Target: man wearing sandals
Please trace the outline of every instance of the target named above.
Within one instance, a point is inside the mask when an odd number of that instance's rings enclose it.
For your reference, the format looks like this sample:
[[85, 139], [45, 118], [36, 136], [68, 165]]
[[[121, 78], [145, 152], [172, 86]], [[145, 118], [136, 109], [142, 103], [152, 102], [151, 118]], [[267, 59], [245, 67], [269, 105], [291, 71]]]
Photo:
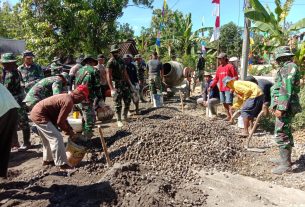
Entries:
[[72, 110], [74, 105], [82, 102], [83, 100], [88, 99], [89, 93], [88, 87], [85, 85], [79, 85], [76, 89], [69, 94], [60, 94], [52, 96], [41, 101], [36, 104], [32, 110], [30, 116], [31, 120], [36, 124], [38, 132], [41, 138], [43, 146], [43, 165], [55, 165], [60, 167], [60, 170], [69, 170], [73, 168], [69, 166], [67, 159], [65, 148], [62, 135], [57, 128], [58, 127], [68, 135], [70, 139], [73, 139], [75, 135], [72, 128], [69, 124], [67, 120], [68, 115]]

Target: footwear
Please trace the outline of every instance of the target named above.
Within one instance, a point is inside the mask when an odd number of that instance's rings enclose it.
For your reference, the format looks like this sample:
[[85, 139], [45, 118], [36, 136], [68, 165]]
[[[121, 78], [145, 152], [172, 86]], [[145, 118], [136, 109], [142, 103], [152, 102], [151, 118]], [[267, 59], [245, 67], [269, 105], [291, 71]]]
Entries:
[[124, 109], [123, 116], [123, 120], [126, 122], [130, 121], [128, 119], [128, 115], [129, 109]]
[[43, 161], [42, 166], [55, 166], [55, 165], [54, 161]]
[[240, 137], [241, 137], [245, 138], [249, 136], [249, 134], [245, 133], [241, 133], [237, 135]]
[[288, 173], [292, 171], [291, 162], [291, 147], [287, 149], [286, 148], [282, 149], [282, 148], [279, 149], [280, 155], [280, 165], [278, 167], [274, 168], [273, 168], [271, 172], [274, 174], [281, 175], [285, 173]]
[[[282, 158], [270, 158], [269, 161], [274, 164], [276, 165], [280, 165], [282, 160], [280, 159]], [[291, 158], [291, 153], [290, 151], [289, 156], [290, 165], [292, 165]], [[293, 149], [291, 148], [287, 149], [291, 151]]]
[[74, 172], [77, 170], [75, 168], [68, 165], [69, 164], [65, 164], [60, 166], [59, 167], [59, 171], [62, 172], [68, 172], [69, 173]]
[[117, 121], [117, 125], [119, 128], [123, 127], [123, 125], [122, 121]]

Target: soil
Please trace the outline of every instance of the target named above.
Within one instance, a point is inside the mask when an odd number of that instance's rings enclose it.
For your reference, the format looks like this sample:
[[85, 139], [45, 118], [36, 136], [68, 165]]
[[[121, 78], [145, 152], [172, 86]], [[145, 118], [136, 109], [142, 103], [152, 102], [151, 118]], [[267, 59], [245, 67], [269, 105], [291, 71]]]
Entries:
[[269, 161], [271, 157], [276, 156], [277, 150], [272, 141], [272, 135], [259, 129], [253, 138], [252, 145], [256, 147], [264, 147], [267, 151], [263, 153], [248, 152], [244, 147], [245, 140], [235, 135], [240, 131], [236, 126], [230, 126], [225, 122], [220, 120], [212, 121], [205, 117], [205, 110], [196, 106], [194, 97], [186, 103], [182, 113], [180, 102], [173, 99], [166, 102], [166, 107], [157, 109], [150, 108], [150, 103], [142, 104], [141, 116], [132, 115], [129, 123], [120, 130], [117, 129], [115, 121], [102, 125], [103, 133], [107, 143], [111, 159], [114, 165], [109, 167], [106, 162], [96, 128], [95, 137], [86, 145], [91, 148], [74, 174], [59, 173], [57, 167], [41, 167], [42, 153], [39, 136], [32, 134], [32, 138], [35, 148], [24, 152], [11, 153], [8, 181], [1, 181], [0, 188], [0, 206], [148, 206], [290, 206], [305, 206], [305, 132], [295, 132], [295, 146], [293, 150], [294, 173], [277, 176], [271, 174], [270, 170], [272, 166]]

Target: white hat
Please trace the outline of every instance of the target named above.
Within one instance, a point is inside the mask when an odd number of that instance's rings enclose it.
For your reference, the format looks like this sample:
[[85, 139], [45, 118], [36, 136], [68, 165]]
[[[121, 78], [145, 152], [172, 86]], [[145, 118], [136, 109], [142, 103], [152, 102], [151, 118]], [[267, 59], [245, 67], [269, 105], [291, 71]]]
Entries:
[[240, 60], [236, 57], [231, 57], [229, 60], [229, 62], [234, 62]]

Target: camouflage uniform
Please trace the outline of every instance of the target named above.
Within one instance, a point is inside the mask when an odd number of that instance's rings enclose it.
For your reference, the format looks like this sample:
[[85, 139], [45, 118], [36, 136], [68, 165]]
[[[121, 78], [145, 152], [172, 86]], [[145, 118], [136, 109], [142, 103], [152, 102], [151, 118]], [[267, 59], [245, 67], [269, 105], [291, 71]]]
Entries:
[[[5, 87], [9, 90], [16, 100], [20, 107], [18, 110], [18, 125], [21, 130], [22, 130], [23, 134], [24, 145], [28, 146], [29, 144], [30, 146], [30, 131], [29, 120], [27, 114], [27, 110], [25, 104], [22, 102], [24, 98], [24, 92], [21, 84], [22, 80], [21, 75], [18, 71], [17, 69], [10, 71], [9, 71], [4, 68], [3, 72], [2, 81], [1, 81]], [[13, 142], [13, 144], [17, 145], [18, 143], [17, 136]]]
[[121, 117], [122, 103], [122, 99], [124, 102], [124, 110], [123, 114], [126, 118], [130, 107], [131, 99], [131, 93], [130, 88], [128, 83], [125, 79], [125, 74], [124, 72], [126, 67], [123, 60], [122, 59], [118, 57], [117, 59], [113, 58], [110, 59], [107, 63], [106, 69], [107, 68], [108, 70], [108, 68], [112, 69], [112, 80], [114, 83], [114, 87], [117, 91], [117, 95], [114, 99], [115, 105], [115, 110], [118, 116]]
[[144, 61], [140, 61], [142, 62], [137, 62], [135, 63], [137, 70], [137, 74], [139, 81], [143, 82], [144, 84], [145, 80], [145, 71], [146, 65]]
[[27, 94], [24, 100], [24, 101], [26, 104], [30, 109], [34, 107], [35, 104], [44, 99], [56, 94], [60, 94], [63, 90], [64, 85], [63, 82], [62, 78], [58, 76], [53, 76], [51, 77], [45, 78], [41, 80], [33, 86]]
[[62, 65], [58, 64], [55, 62], [54, 62], [50, 65], [51, 71], [51, 76], [59, 75], [62, 71]]
[[272, 172], [276, 174], [281, 174], [291, 167], [291, 149], [294, 145], [293, 137], [291, 130], [291, 122], [296, 113], [301, 112], [301, 107], [299, 101], [298, 93], [300, 92], [300, 75], [298, 67], [290, 60], [293, 55], [290, 51], [289, 47], [280, 47], [275, 50], [276, 59], [279, 64], [279, 69], [276, 76], [274, 85], [271, 89], [271, 104], [270, 109], [282, 111], [282, 117], [276, 118], [275, 125], [275, 140], [278, 145], [280, 149], [281, 164], [279, 168], [273, 170]]
[[31, 88], [34, 85], [40, 80], [45, 77], [43, 71], [39, 65], [33, 63], [30, 67], [26, 67], [25, 65], [20, 65], [18, 68], [22, 76], [22, 80], [25, 86], [25, 92], [27, 93]]
[[93, 132], [93, 128], [95, 123], [95, 114], [93, 105], [95, 98], [99, 99], [103, 98], [100, 90], [100, 86], [99, 79], [95, 78], [97, 77], [96, 71], [93, 66], [87, 65], [86, 65], [81, 68], [80, 68], [76, 74], [75, 83], [75, 88], [79, 85], [83, 84], [88, 86], [89, 92], [89, 100], [87, 101], [83, 101], [83, 102], [79, 104], [79, 106], [81, 110], [83, 118], [83, 131], [85, 135], [91, 136]]

